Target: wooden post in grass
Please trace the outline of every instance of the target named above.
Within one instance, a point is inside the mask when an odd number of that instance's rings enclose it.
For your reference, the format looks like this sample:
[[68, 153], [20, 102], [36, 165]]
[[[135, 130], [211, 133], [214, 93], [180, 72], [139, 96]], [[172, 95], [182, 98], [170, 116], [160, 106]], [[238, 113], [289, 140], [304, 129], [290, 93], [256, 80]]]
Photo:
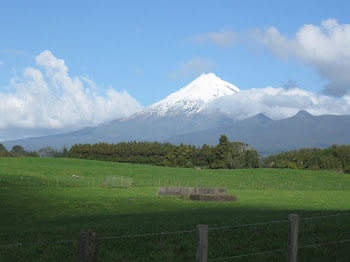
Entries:
[[77, 250], [76, 261], [79, 262], [97, 262], [98, 239], [98, 234], [90, 230], [81, 230], [78, 240], [78, 245]]
[[132, 185], [132, 178], [129, 178], [129, 189]]
[[197, 229], [198, 233], [198, 241], [196, 258], [196, 262], [207, 262], [208, 250], [208, 225], [198, 225]]
[[297, 262], [298, 248], [298, 236], [299, 220], [299, 216], [296, 214], [290, 214], [289, 217], [289, 230], [288, 249], [288, 262]]
[[188, 187], [189, 181], [189, 179], [187, 179], [186, 187]]

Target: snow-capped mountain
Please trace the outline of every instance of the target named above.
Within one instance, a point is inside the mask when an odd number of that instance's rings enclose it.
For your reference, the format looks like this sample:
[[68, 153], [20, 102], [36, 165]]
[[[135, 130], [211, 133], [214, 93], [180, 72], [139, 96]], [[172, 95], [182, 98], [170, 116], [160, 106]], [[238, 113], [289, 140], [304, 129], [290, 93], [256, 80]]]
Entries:
[[220, 135], [226, 134], [230, 141], [240, 141], [251, 145], [263, 154], [274, 153], [304, 147], [325, 147], [334, 144], [350, 144], [350, 116], [313, 116], [303, 110], [295, 116], [281, 120], [272, 120], [262, 114], [240, 121], [235, 120], [235, 116], [219, 109], [211, 110], [213, 102], [218, 98], [233, 95], [240, 91], [237, 87], [220, 79], [213, 74], [203, 74], [188, 85], [131, 117], [120, 120], [115, 120], [109, 123], [83, 129], [73, 132], [63, 134], [9, 141], [3, 143], [9, 150], [15, 145], [21, 145], [28, 151], [41, 149], [47, 146], [51, 146], [57, 149], [61, 149], [63, 145], [69, 147], [77, 143], [116, 143], [124, 141], [156, 141], [197, 145], [217, 145]]
[[212, 73], [208, 74], [203, 74], [189, 84], [178, 91], [169, 95], [168, 97], [146, 108], [139, 113], [135, 114], [132, 118], [137, 117], [141, 117], [146, 118], [151, 116], [155, 117], [172, 116], [180, 114], [191, 115], [201, 112], [205, 108], [207, 104], [215, 99], [220, 97], [234, 94], [240, 91], [236, 86], [222, 80]]

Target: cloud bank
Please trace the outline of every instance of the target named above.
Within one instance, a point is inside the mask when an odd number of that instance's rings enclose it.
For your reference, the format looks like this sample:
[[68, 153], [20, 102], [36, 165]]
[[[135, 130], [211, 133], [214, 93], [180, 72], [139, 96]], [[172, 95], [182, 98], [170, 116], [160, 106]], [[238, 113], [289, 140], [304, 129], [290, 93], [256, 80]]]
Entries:
[[350, 114], [350, 96], [346, 96], [339, 98], [329, 96], [303, 90], [297, 87], [292, 87], [288, 84], [288, 88], [275, 88], [269, 87], [258, 89], [242, 90], [235, 94], [217, 99], [208, 106], [208, 110], [215, 110], [219, 109], [234, 116], [236, 119], [243, 119], [262, 113], [273, 119], [283, 119], [294, 115], [299, 111], [303, 109], [314, 115], [332, 114], [337, 115], [343, 115]]
[[287, 59], [292, 56], [315, 68], [323, 79], [329, 80], [329, 84], [326, 85], [323, 91], [324, 93], [339, 97], [350, 93], [350, 24], [339, 24], [337, 20], [333, 19], [329, 19], [322, 22], [320, 26], [309, 24], [302, 26], [296, 33], [294, 37], [290, 39], [280, 33], [277, 28], [271, 26], [262, 31], [255, 32], [254, 37], [271, 51], [275, 55], [283, 59]]
[[125, 91], [118, 92], [110, 88], [102, 95], [97, 95], [95, 84], [89, 79], [85, 77], [69, 77], [67, 65], [66, 67], [64, 60], [55, 58], [50, 51], [44, 51], [35, 58], [36, 62], [37, 68], [30, 67], [23, 70], [23, 76], [13, 78], [10, 83], [10, 93], [0, 93], [0, 129], [9, 129], [13, 130], [18, 129], [47, 129], [45, 130], [56, 129], [62, 131], [69, 131], [88, 126], [93, 126], [119, 118], [126, 117], [144, 108]]

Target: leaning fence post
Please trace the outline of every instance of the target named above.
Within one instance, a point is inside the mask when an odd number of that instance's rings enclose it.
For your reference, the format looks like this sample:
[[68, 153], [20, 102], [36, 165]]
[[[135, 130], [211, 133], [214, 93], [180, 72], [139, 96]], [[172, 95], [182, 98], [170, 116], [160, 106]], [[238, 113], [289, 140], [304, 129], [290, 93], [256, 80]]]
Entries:
[[90, 230], [81, 230], [78, 240], [78, 244], [76, 260], [78, 262], [96, 262], [97, 260], [98, 240], [98, 234]]
[[208, 250], [208, 225], [198, 225], [197, 229], [198, 231], [198, 244], [196, 258], [196, 262], [207, 262]]
[[288, 262], [297, 262], [298, 246], [298, 236], [299, 220], [299, 216], [296, 214], [290, 214], [289, 217], [289, 230], [288, 249]]

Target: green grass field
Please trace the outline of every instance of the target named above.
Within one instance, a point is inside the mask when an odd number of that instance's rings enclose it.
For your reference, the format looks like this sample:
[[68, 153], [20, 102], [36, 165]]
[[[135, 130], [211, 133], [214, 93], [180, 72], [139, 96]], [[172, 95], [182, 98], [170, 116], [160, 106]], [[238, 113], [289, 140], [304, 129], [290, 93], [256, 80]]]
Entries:
[[[124, 236], [128, 235], [193, 230], [199, 224], [208, 224], [210, 228], [251, 223], [286, 220], [290, 213], [300, 214], [300, 218], [350, 213], [350, 175], [335, 172], [275, 169], [231, 170], [203, 170], [172, 168], [70, 159], [10, 158], [0, 158], [0, 261], [71, 261], [75, 259], [76, 243], [54, 243], [61, 240], [76, 240], [81, 229], [90, 229], [98, 233], [100, 237]], [[189, 233], [134, 237], [119, 239], [99, 240], [99, 261], [195, 261], [197, 233]], [[288, 234], [288, 223], [271, 224], [209, 231], [209, 260], [214, 259], [287, 248]], [[350, 215], [300, 221], [299, 245], [302, 246], [350, 239]], [[238, 202], [199, 202], [187, 200], [176, 196], [160, 197], [156, 196], [158, 185], [205, 186], [225, 186], [230, 194], [237, 194]], [[315, 247], [299, 249], [299, 261], [350, 261], [350, 242], [344, 242]], [[285, 251], [216, 261], [285, 261], [287, 256]], [[130, 188], [112, 184], [114, 176], [132, 178], [134, 185]], [[3, 246], [7, 244], [53, 242], [52, 244], [39, 245]], [[107, 175], [110, 182], [104, 187], [103, 182]], [[74, 187], [73, 175], [77, 176]]]

